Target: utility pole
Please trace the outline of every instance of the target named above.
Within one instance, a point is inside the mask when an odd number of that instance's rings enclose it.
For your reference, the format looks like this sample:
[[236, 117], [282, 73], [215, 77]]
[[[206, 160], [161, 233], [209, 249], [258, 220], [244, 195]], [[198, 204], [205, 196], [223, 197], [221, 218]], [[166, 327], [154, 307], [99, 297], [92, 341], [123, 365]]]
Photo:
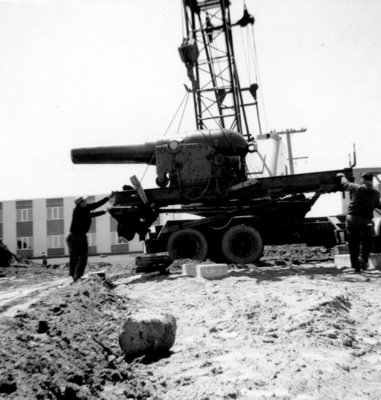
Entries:
[[293, 134], [298, 133], [302, 133], [306, 132], [307, 128], [302, 128], [300, 129], [289, 129], [282, 131], [275, 131], [274, 133], [278, 134], [279, 135], [286, 135], [288, 153], [289, 165], [290, 169], [290, 173], [292, 176], [295, 172], [294, 164], [294, 160], [301, 159], [305, 159], [309, 157], [293, 157], [292, 149], [291, 136]]

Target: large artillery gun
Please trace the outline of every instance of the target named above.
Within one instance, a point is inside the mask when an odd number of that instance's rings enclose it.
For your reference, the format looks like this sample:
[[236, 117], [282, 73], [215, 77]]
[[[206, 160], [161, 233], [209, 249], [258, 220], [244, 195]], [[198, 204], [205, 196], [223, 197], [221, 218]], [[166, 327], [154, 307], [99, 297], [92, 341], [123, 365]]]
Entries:
[[[353, 173], [351, 168], [313, 173], [256, 178], [247, 172], [246, 157], [256, 148], [238, 133], [227, 129], [196, 131], [182, 137], [138, 145], [72, 149], [72, 159], [73, 163], [99, 163], [144, 164], [156, 166], [156, 183], [159, 187], [144, 190], [135, 179], [134, 188], [128, 185], [121, 191], [117, 191], [109, 212], [118, 221], [118, 235], [131, 241], [137, 233], [146, 243], [146, 249], [150, 252], [168, 251], [172, 259], [181, 258], [212, 259], [240, 263], [253, 262], [261, 256], [264, 244], [277, 244], [303, 241], [301, 234], [304, 218], [320, 195], [341, 190], [340, 179], [336, 176], [340, 172], [351, 178]], [[193, 214], [198, 219], [180, 219], [168, 222], [163, 226], [157, 226], [153, 232], [151, 226], [160, 214], [169, 213]]]

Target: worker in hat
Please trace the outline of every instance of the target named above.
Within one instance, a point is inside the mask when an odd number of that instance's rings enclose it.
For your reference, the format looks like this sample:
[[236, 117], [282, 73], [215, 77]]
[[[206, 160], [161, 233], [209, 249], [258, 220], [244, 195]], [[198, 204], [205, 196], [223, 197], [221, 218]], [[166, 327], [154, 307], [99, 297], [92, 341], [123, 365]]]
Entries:
[[361, 184], [350, 183], [342, 173], [337, 174], [341, 179], [344, 190], [350, 192], [350, 200], [348, 208], [348, 212], [346, 218], [346, 230], [348, 242], [351, 265], [357, 273], [367, 269], [369, 256], [373, 245], [373, 241], [375, 234], [373, 218], [374, 209], [380, 208], [380, 193], [373, 185], [373, 174], [369, 172], [365, 172], [361, 174]]
[[103, 215], [107, 212], [103, 211], [91, 212], [108, 202], [114, 195], [112, 192], [110, 195], [94, 203], [88, 203], [87, 197], [78, 197], [74, 200], [75, 206], [73, 211], [72, 220], [70, 228], [70, 232], [66, 240], [68, 245], [70, 257], [70, 275], [73, 279], [74, 282], [78, 281], [83, 275], [86, 267], [88, 255], [88, 247], [87, 234], [90, 228], [92, 218], [93, 218]]

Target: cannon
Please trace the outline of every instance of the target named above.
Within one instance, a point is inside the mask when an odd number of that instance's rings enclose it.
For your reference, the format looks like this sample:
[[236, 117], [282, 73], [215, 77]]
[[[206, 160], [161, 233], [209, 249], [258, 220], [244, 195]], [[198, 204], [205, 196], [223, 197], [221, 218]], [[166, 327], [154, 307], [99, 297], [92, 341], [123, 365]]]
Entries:
[[212, 181], [221, 188], [225, 188], [240, 181], [245, 180], [245, 157], [249, 151], [255, 151], [254, 143], [249, 143], [238, 133], [228, 129], [199, 130], [174, 138], [141, 144], [125, 146], [117, 146], [73, 149], [70, 155], [74, 164], [136, 164], [143, 163], [149, 165], [156, 165], [157, 178], [156, 182], [159, 187], [182, 187], [192, 185], [207, 185]]

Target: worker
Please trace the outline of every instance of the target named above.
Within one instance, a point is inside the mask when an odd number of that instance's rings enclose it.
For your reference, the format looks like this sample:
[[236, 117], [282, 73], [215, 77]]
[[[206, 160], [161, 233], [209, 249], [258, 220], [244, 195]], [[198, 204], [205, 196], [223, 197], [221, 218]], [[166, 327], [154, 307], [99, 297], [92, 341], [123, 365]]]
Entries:
[[9, 250], [7, 246], [3, 243], [2, 238], [0, 238], [0, 267], [9, 267], [12, 259], [12, 254]]
[[75, 206], [73, 213], [72, 220], [70, 228], [70, 232], [66, 240], [69, 248], [70, 260], [70, 266], [69, 273], [74, 282], [78, 281], [83, 275], [86, 267], [88, 255], [88, 247], [87, 234], [90, 228], [92, 218], [103, 215], [107, 212], [105, 211], [90, 212], [92, 211], [108, 202], [114, 195], [112, 192], [110, 195], [94, 203], [88, 203], [87, 197], [78, 197], [74, 200]]
[[48, 265], [47, 260], [47, 256], [45, 252], [42, 252], [42, 266], [46, 267], [47, 269]]
[[350, 192], [350, 201], [348, 206], [348, 210], [346, 218], [346, 230], [348, 242], [351, 266], [357, 273], [368, 268], [368, 260], [372, 247], [375, 234], [373, 218], [373, 213], [375, 209], [380, 207], [380, 192], [373, 187], [373, 174], [369, 172], [365, 172], [361, 174], [361, 184], [352, 183], [341, 173], [337, 174], [341, 179], [344, 190]]

